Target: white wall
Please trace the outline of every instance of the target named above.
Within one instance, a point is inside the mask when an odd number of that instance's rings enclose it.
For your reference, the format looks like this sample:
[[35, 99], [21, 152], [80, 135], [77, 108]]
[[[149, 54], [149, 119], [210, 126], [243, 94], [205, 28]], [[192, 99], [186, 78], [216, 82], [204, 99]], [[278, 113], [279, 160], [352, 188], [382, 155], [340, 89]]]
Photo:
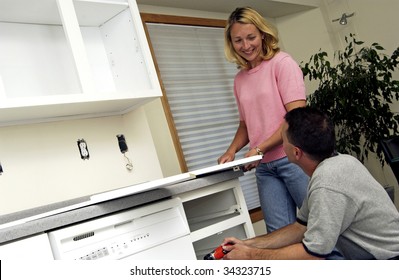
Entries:
[[[37, 124], [5, 127], [0, 127], [0, 158], [4, 171], [0, 178], [0, 214], [4, 214], [43, 205], [139, 183], [156, 179], [163, 177], [150, 130], [144, 110], [140, 109], [124, 116], [120, 116]], [[133, 164], [133, 171], [129, 172], [125, 167], [126, 161], [119, 149], [116, 134], [124, 134], [126, 139], [129, 150], [126, 154], [131, 160]], [[81, 160], [77, 144], [77, 140], [82, 138], [86, 140], [90, 156], [90, 160]]]

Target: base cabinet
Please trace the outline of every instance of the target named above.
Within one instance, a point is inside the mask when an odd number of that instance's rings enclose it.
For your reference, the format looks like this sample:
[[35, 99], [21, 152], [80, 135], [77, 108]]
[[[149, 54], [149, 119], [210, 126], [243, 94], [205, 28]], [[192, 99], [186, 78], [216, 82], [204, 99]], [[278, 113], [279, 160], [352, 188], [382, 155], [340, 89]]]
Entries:
[[[170, 248], [178, 248], [178, 256], [169, 259], [182, 259], [182, 256], [188, 255], [187, 259], [195, 259], [202, 260], [204, 256], [220, 245], [225, 237], [233, 236], [242, 239], [254, 237], [255, 234], [238, 178], [234, 178], [226, 181], [214, 183], [185, 192], [180, 192], [174, 195], [174, 199], [161, 200], [161, 202], [152, 202], [139, 207], [127, 208], [131, 210], [117, 214], [104, 216], [98, 219], [91, 219], [76, 223], [71, 222], [58, 226], [58, 230], [47, 229], [24, 237], [8, 243], [0, 244], [0, 259], [9, 259], [28, 258], [44, 260], [54, 259], [54, 243], [50, 242], [48, 235], [67, 234], [65, 238], [69, 243], [65, 241], [58, 243], [67, 246], [75, 246], [80, 256], [81, 247], [74, 245], [75, 241], [93, 242], [89, 238], [102, 238], [107, 241], [112, 240], [104, 233], [108, 232], [111, 237], [116, 236], [120, 238], [122, 233], [114, 234], [116, 230], [124, 232], [129, 244], [133, 240], [138, 242], [145, 238], [146, 243], [152, 235], [150, 231], [154, 232], [154, 238], [165, 238], [166, 230], [173, 234], [177, 233], [177, 226], [170, 223], [173, 215], [168, 213], [172, 211], [168, 203], [178, 201], [180, 215], [178, 220], [184, 224], [184, 246], [178, 246], [174, 243], [166, 249], [158, 244], [151, 244], [151, 252], [158, 252], [154, 254], [142, 254], [135, 256], [139, 259], [162, 259], [162, 254], [167, 250], [170, 257]], [[148, 227], [148, 231], [139, 236], [131, 235], [130, 227], [138, 226], [141, 232]], [[137, 213], [137, 219], [127, 224], [120, 214], [129, 212], [126, 219], [130, 221], [132, 216], [129, 211]], [[156, 206], [166, 204], [165, 211], [161, 213]], [[126, 248], [123, 250], [130, 250], [128, 246], [115, 243], [115, 247]], [[144, 221], [149, 219], [147, 227], [140, 226], [139, 221]], [[99, 241], [93, 245], [93, 252], [98, 252]], [[113, 227], [107, 225], [106, 221], [115, 222], [114, 230], [110, 231]], [[43, 222], [39, 220], [31, 225], [40, 226]], [[152, 217], [159, 216], [159, 220], [155, 220], [147, 213], [154, 213]], [[82, 214], [89, 210], [83, 208], [79, 210]], [[117, 201], [110, 201], [108, 205], [117, 203]], [[127, 244], [124, 238], [121, 244]], [[135, 251], [139, 243], [135, 243]], [[73, 252], [69, 247], [68, 253]], [[158, 227], [156, 231], [151, 227]], [[79, 229], [75, 234], [75, 228]], [[12, 234], [11, 231], [4, 234]]]
[[190, 234], [196, 254], [197, 260], [202, 260], [204, 256], [220, 245], [225, 237], [233, 236], [242, 239], [250, 238], [255, 236], [255, 234], [242, 191], [238, 179], [234, 179], [189, 192], [184, 193], [179, 195], [183, 203], [190, 230]]

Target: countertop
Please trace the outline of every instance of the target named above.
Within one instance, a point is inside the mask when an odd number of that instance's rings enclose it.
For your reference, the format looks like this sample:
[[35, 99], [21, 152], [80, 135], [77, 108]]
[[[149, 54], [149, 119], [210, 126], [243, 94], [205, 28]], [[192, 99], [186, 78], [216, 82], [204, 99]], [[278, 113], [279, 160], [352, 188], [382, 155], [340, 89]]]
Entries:
[[[34, 208], [1, 216], [0, 217], [0, 245], [59, 228], [68, 225], [103, 216], [113, 213], [165, 199], [187, 192], [237, 178], [243, 175], [243, 170], [237, 170], [229, 169], [203, 176], [190, 180], [178, 183], [168, 186], [150, 190], [86, 206], [53, 215], [47, 216], [21, 223], [13, 223], [27, 218], [70, 206], [77, 205], [83, 205], [90, 200], [90, 196], [87, 196]], [[5, 228], [6, 224], [11, 224]]]

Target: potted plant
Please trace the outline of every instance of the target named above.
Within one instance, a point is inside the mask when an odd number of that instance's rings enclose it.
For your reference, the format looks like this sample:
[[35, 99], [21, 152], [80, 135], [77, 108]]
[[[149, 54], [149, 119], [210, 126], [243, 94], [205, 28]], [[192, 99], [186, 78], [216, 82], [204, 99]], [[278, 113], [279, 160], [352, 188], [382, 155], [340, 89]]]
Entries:
[[336, 63], [330, 62], [327, 53], [321, 50], [310, 58], [309, 62], [300, 64], [305, 78], [318, 81], [318, 89], [308, 97], [308, 106], [316, 107], [328, 114], [336, 126], [337, 138], [337, 152], [354, 154], [363, 162], [370, 152], [375, 152], [383, 165], [385, 159], [379, 142], [383, 139], [387, 139], [398, 132], [399, 116], [391, 111], [390, 105], [399, 99], [399, 81], [393, 79], [392, 74], [398, 66], [399, 46], [390, 57], [380, 52], [385, 49], [376, 42], [368, 47], [361, 46], [365, 43], [357, 40], [352, 33], [349, 37], [345, 37], [346, 46], [344, 51], [337, 51], [334, 55]]

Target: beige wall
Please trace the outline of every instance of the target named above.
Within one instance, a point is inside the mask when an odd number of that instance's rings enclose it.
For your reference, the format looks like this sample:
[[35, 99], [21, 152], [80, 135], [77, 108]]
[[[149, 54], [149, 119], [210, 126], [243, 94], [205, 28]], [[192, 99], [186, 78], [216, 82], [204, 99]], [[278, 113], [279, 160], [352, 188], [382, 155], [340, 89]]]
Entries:
[[[0, 158], [4, 171], [0, 178], [0, 215], [65, 200], [152, 180], [162, 178], [163, 176], [144, 109], [139, 109], [124, 116], [120, 116], [37, 124], [5, 127], [0, 128]], [[129, 172], [125, 167], [126, 161], [119, 149], [116, 134], [124, 133], [129, 150], [126, 154], [131, 160], [133, 164], [133, 171]], [[90, 156], [89, 160], [81, 160], [76, 140], [82, 138], [86, 140]]]
[[159, 163], [164, 177], [172, 176], [181, 173], [180, 165], [178, 159], [174, 144], [170, 134], [170, 132], [160, 98], [155, 101], [151, 102], [143, 107], [148, 121], [157, 154], [159, 159]]

